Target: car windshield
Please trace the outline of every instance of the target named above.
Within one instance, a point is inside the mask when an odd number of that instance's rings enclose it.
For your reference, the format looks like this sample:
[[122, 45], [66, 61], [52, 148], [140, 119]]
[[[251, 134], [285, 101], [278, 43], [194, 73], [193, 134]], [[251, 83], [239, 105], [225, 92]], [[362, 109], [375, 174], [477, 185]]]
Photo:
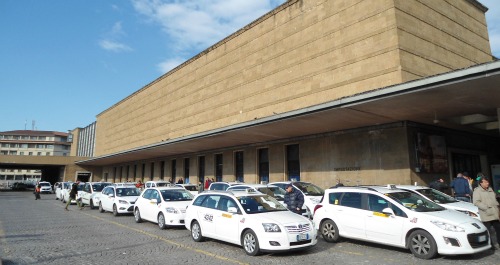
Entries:
[[86, 184], [80, 184], [77, 186], [77, 190], [79, 191], [82, 191], [85, 185]]
[[279, 201], [283, 201], [286, 191], [278, 187], [264, 187], [256, 189], [260, 192], [269, 195], [273, 197]]
[[159, 182], [161, 183], [156, 183], [156, 186], [159, 187], [164, 187], [169, 186], [172, 184], [165, 182]]
[[395, 200], [400, 204], [410, 210], [418, 212], [422, 212], [441, 211], [446, 209], [441, 206], [432, 202], [419, 195], [409, 192], [397, 192], [385, 194], [389, 197]]
[[94, 192], [98, 192], [102, 191], [105, 187], [111, 185], [111, 183], [94, 183], [93, 185], [92, 183], [92, 187], [94, 191]]
[[458, 201], [454, 198], [446, 194], [436, 190], [430, 188], [428, 189], [423, 189], [415, 190], [418, 192], [422, 194], [431, 200], [439, 204], [444, 204], [457, 202]]
[[238, 198], [239, 201], [242, 207], [247, 214], [251, 214], [268, 212], [279, 211], [287, 211], [287, 208], [286, 208], [274, 198], [268, 195], [263, 195], [259, 196], [243, 196]]
[[189, 201], [193, 199], [193, 195], [189, 192], [187, 190], [181, 189], [176, 189], [174, 190], [163, 190], [161, 191], [162, 197], [164, 201]]
[[139, 196], [140, 194], [140, 190], [137, 188], [127, 187], [123, 187], [125, 188], [117, 188], [116, 190], [116, 194], [118, 197], [135, 196]]
[[45, 183], [39, 183], [40, 186], [51, 186], [50, 183], [49, 183], [43, 182]]
[[305, 195], [312, 196], [323, 196], [324, 194], [324, 190], [321, 188], [311, 183], [299, 182], [294, 182], [293, 185], [297, 188], [301, 190]]

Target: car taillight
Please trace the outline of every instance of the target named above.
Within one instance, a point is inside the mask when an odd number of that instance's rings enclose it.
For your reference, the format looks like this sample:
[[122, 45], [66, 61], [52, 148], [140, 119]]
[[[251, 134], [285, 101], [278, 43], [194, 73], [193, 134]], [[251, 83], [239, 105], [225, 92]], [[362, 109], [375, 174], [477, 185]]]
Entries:
[[320, 204], [317, 204], [314, 208], [314, 215], [316, 211], [317, 210], [322, 207], [324, 207]]

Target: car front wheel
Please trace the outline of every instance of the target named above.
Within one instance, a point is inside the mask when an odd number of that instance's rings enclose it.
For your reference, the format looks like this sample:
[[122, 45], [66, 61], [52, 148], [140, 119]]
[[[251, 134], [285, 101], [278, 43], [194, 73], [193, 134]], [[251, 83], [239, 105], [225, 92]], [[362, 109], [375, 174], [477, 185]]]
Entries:
[[101, 213], [105, 212], [105, 211], [102, 206], [102, 203], [99, 203], [99, 212]]
[[90, 200], [89, 204], [90, 208], [91, 209], [95, 209], [96, 207], [94, 204], [93, 200]]
[[431, 259], [437, 255], [437, 246], [435, 241], [433, 237], [427, 232], [423, 230], [416, 230], [410, 234], [409, 239], [409, 247], [414, 256], [418, 258], [425, 259]]
[[338, 242], [338, 241], [340, 237], [338, 228], [334, 221], [330, 220], [326, 220], [321, 224], [320, 229], [321, 234], [324, 240], [328, 242]]
[[142, 221], [142, 220], [139, 209], [137, 208], [135, 208], [134, 213], [134, 218], [136, 223], [141, 223]]
[[158, 225], [161, 230], [162, 228], [162, 230], [167, 228], [166, 222], [163, 213], [159, 213], [158, 218]]
[[117, 209], [117, 207], [115, 203], [113, 206], [113, 214], [115, 217], [120, 215]]
[[249, 230], [244, 233], [243, 237], [242, 242], [243, 247], [247, 255], [254, 256], [258, 255], [260, 251], [259, 247], [259, 243], [257, 238], [255, 234], [252, 230]]
[[191, 225], [191, 235], [194, 241], [196, 242], [200, 242], [204, 240], [203, 235], [202, 237], [202, 232], [201, 227], [197, 221], [194, 221]]

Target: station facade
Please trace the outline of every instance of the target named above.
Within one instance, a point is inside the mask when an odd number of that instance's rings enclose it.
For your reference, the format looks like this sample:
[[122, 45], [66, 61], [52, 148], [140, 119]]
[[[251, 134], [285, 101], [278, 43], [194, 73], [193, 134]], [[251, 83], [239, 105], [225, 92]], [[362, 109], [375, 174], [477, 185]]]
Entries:
[[348, 185], [395, 184], [425, 184], [441, 176], [449, 182], [459, 172], [466, 171], [473, 175], [481, 172], [494, 177], [500, 164], [500, 132], [498, 127], [500, 107], [499, 64], [491, 53], [485, 16], [488, 9], [476, 0], [441, 1], [427, 0], [372, 0], [368, 1], [290, 0], [182, 64], [97, 115], [94, 156], [76, 163], [92, 173], [92, 181], [104, 180], [116, 182], [159, 179], [175, 181], [181, 177], [191, 183], [199, 183], [208, 178], [220, 181], [243, 181], [248, 183], [300, 180], [312, 182], [324, 188], [332, 186], [339, 180]]

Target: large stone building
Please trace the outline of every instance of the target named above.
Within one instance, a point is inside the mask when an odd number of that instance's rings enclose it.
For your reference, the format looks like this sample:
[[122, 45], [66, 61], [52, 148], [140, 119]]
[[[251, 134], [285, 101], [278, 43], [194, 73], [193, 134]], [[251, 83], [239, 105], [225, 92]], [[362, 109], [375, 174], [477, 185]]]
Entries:
[[438, 1], [434, 0], [290, 0], [177, 67], [99, 114], [96, 122], [95, 157], [76, 163], [92, 172], [94, 180], [104, 179], [114, 181], [183, 178], [195, 184], [207, 177], [226, 181], [241, 180], [246, 182], [277, 181], [292, 179], [309, 181], [328, 188], [339, 179], [347, 184], [426, 183], [437, 177], [444, 177], [449, 181], [459, 171], [494, 173], [493, 167], [500, 162], [499, 112], [500, 102], [499, 74], [500, 66], [491, 53], [485, 16], [487, 8], [475, 0]]

